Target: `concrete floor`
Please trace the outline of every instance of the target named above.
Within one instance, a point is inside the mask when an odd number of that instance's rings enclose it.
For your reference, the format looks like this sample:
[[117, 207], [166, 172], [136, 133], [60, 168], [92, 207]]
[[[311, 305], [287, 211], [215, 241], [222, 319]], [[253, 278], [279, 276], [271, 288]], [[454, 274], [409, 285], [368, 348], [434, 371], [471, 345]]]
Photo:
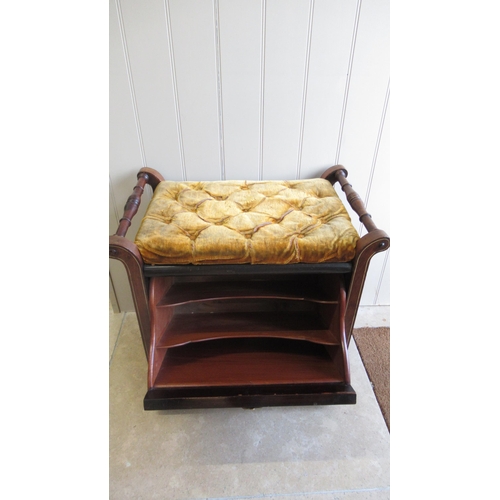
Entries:
[[144, 412], [142, 404], [146, 389], [146, 362], [135, 313], [115, 314], [110, 309], [110, 500], [135, 499], [264, 499], [308, 498], [319, 500], [380, 500], [389, 498], [389, 434], [354, 342], [350, 346], [352, 385], [357, 393], [357, 404], [344, 406], [264, 408], [254, 410], [230, 409], [155, 411]]

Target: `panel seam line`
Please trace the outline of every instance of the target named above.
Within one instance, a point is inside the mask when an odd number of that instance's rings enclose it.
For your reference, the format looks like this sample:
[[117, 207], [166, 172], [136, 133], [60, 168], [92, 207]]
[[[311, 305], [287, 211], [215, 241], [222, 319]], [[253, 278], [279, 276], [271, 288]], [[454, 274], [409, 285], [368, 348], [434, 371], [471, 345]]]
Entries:
[[220, 30], [219, 0], [213, 0], [214, 12], [214, 27], [216, 74], [217, 100], [218, 108], [218, 122], [219, 144], [219, 152], [221, 176], [221, 180], [226, 180], [225, 161], [224, 130], [223, 111], [222, 84], [221, 57]]
[[176, 126], [177, 130], [179, 151], [183, 181], [187, 181], [187, 175], [185, 161], [184, 149], [181, 119], [179, 98], [178, 94], [177, 81], [173, 43], [173, 37], [172, 33], [169, 0], [164, 0], [164, 7], [167, 36], [169, 56], [171, 70], [172, 84], [176, 121]]
[[[379, 149], [385, 123], [385, 119], [389, 101], [390, 93], [390, 80], [389, 80], [384, 100], [383, 108], [376, 141], [373, 158], [367, 185], [367, 188], [364, 201], [365, 206], [368, 208], [369, 199], [378, 156]], [[361, 232], [363, 226], [361, 222], [358, 230]]]
[[370, 191], [378, 155], [379, 148], [384, 127], [386, 114], [390, 95], [390, 80], [387, 87], [387, 88], [383, 106], [382, 114], [379, 127], [372, 163], [367, 189], [365, 197], [365, 205], [367, 206], [369, 198]]
[[139, 144], [142, 162], [143, 162], [143, 167], [147, 167], [146, 155], [144, 146], [139, 114], [133, 77], [130, 61], [126, 36], [122, 13], [120, 0], [115, 0], [115, 3], [118, 17], [120, 33], [126, 68], [134, 115], [134, 117]]
[[264, 102], [265, 80], [265, 54], [266, 32], [266, 0], [261, 0], [261, 52], [260, 56], [261, 70], [261, 77], [260, 114], [259, 147], [258, 170], [258, 180], [263, 180], [263, 164], [264, 130]]
[[310, 62], [311, 44], [313, 26], [314, 6], [314, 0], [310, 0], [308, 28], [306, 52], [306, 56], [304, 74], [303, 92], [302, 101], [301, 119], [299, 137], [299, 142], [297, 166], [296, 179], [300, 179], [300, 175], [302, 159], [303, 141], [304, 136], [305, 118], [308, 84]]
[[349, 92], [350, 88], [350, 83], [352, 70], [356, 44], [362, 0], [358, 0], [356, 9], [354, 26], [349, 57], [348, 68], [342, 108], [336, 154], [335, 159], [335, 164], [339, 163], [340, 154], [343, 135]]

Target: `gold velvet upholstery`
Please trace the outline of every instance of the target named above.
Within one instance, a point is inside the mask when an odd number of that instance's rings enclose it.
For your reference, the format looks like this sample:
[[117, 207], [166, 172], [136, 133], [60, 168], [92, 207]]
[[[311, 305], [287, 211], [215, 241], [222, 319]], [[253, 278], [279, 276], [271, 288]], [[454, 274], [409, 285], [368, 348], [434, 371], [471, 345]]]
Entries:
[[325, 178], [293, 181], [234, 181], [184, 182], [162, 181], [157, 187], [136, 237], [136, 244], [146, 264], [211, 264], [234, 263], [271, 264], [334, 262], [348, 262], [354, 257], [358, 234], [352, 225], [348, 213], [330, 183]]

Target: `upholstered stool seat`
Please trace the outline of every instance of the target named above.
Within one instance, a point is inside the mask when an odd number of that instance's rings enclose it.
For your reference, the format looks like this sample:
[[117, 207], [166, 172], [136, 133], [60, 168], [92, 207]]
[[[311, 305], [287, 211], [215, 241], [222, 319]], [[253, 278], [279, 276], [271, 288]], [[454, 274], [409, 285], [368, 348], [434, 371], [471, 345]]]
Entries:
[[285, 181], [225, 181], [185, 182], [163, 181], [158, 184], [136, 237], [135, 242], [146, 264], [284, 264], [295, 263], [348, 262], [354, 258], [359, 237], [345, 208], [329, 180], [318, 178], [305, 180]]

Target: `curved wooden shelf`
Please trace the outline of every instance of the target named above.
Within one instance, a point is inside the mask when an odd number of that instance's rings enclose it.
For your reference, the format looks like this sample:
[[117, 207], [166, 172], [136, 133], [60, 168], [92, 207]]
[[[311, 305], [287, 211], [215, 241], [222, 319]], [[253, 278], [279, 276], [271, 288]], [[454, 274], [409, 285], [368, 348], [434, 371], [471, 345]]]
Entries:
[[[262, 338], [264, 339], [235, 339], [214, 341], [203, 345], [195, 343], [168, 350], [155, 382], [155, 388], [196, 387], [239, 386], [247, 386], [279, 384], [291, 384], [299, 380], [304, 384], [338, 383], [343, 381], [343, 367], [338, 364], [333, 364], [325, 346], [307, 342], [293, 342], [282, 339]], [[338, 345], [332, 349], [341, 349]], [[233, 377], [236, 370], [238, 377]]]
[[161, 336], [155, 347], [160, 348], [169, 348], [190, 343], [235, 338], [279, 338], [305, 341], [326, 345], [338, 345], [340, 341], [329, 331], [320, 318], [316, 314], [302, 312], [280, 315], [273, 312], [226, 312], [218, 314], [179, 314], [174, 316]]
[[334, 289], [326, 290], [319, 288], [317, 283], [306, 279], [299, 279], [291, 281], [280, 281], [273, 282], [265, 281], [245, 281], [209, 282], [192, 283], [182, 282], [174, 283], [156, 307], [168, 307], [197, 302], [233, 299], [251, 299], [262, 298], [304, 301], [333, 304], [338, 302]]

